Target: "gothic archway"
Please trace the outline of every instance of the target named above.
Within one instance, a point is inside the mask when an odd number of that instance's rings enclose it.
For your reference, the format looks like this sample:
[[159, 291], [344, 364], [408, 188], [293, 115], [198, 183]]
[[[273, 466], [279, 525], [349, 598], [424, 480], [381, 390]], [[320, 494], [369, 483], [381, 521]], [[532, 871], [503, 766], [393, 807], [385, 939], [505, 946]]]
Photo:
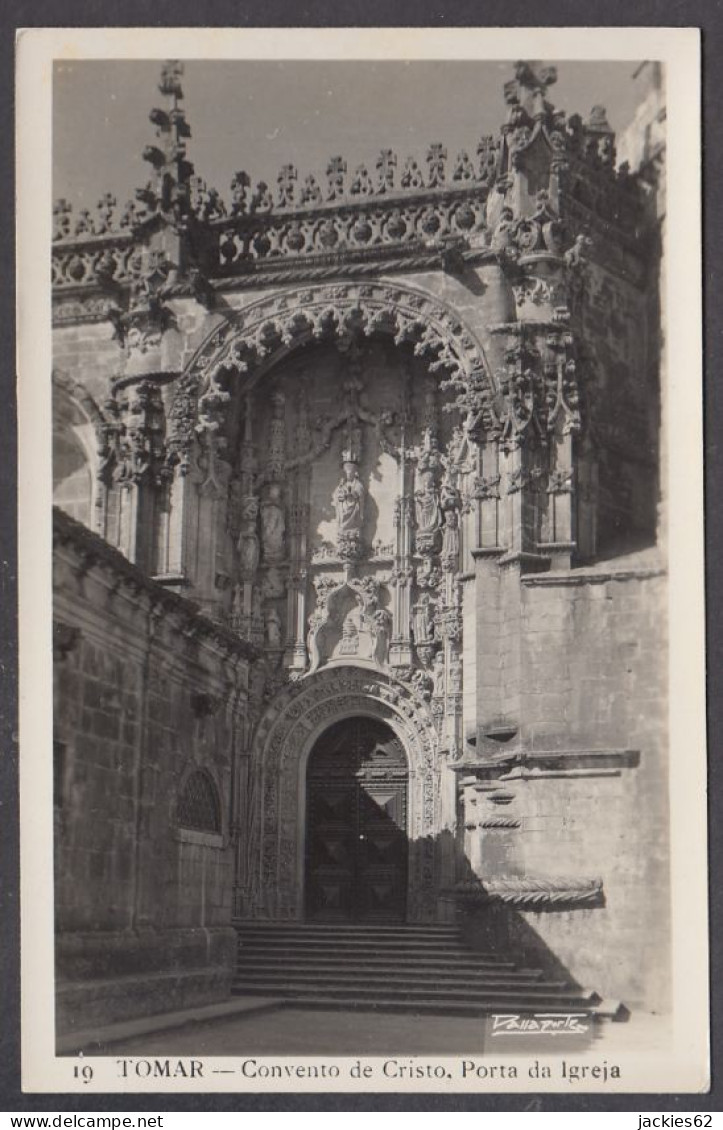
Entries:
[[216, 327], [198, 349], [178, 382], [169, 415], [168, 448], [172, 460], [184, 462], [197, 430], [217, 431], [224, 421], [232, 374], [248, 388], [291, 351], [313, 341], [352, 339], [380, 334], [390, 336], [397, 345], [410, 344], [415, 355], [426, 359], [429, 369], [460, 388], [475, 387], [477, 411], [489, 411], [491, 420], [498, 389], [478, 338], [451, 307], [424, 291], [382, 281], [371, 283], [344, 283], [287, 290], [265, 297], [236, 313]]
[[450, 878], [442, 875], [435, 854], [435, 835], [440, 825], [440, 765], [437, 730], [426, 702], [396, 679], [352, 666], [342, 665], [313, 674], [286, 687], [275, 697], [258, 725], [251, 753], [254, 774], [250, 855], [251, 863], [246, 901], [251, 916], [298, 920], [304, 913], [304, 888], [306, 788], [306, 763], [317, 739], [332, 723], [352, 717], [365, 717], [385, 723], [402, 744], [409, 766], [407, 834], [411, 845], [407, 889], [407, 918], [414, 921], [430, 921], [436, 918], [438, 889]]

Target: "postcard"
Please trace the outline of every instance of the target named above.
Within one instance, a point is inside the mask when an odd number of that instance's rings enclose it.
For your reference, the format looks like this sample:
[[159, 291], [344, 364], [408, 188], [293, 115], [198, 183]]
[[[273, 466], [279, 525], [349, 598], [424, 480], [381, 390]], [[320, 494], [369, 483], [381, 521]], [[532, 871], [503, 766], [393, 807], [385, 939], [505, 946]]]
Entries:
[[140, 29], [29, 29], [18, 33], [18, 138], [23, 1086], [28, 1092], [423, 1091], [442, 1093], [704, 1092], [708, 1086], [707, 908], [699, 84], [697, 29]]

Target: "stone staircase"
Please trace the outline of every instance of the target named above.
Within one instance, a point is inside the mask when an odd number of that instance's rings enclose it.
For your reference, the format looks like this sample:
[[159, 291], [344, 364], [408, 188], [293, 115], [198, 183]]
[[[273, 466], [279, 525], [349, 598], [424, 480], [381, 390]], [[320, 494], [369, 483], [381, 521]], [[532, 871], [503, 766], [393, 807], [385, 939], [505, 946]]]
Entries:
[[478, 1016], [498, 1011], [525, 1013], [548, 1010], [599, 1013], [600, 997], [593, 992], [574, 989], [568, 982], [548, 980], [540, 969], [521, 968], [497, 954], [481, 953], [464, 945], [455, 926], [397, 925], [393, 926], [238, 922], [238, 963], [232, 993], [273, 998], [309, 1009], [362, 1009], [395, 1012]]

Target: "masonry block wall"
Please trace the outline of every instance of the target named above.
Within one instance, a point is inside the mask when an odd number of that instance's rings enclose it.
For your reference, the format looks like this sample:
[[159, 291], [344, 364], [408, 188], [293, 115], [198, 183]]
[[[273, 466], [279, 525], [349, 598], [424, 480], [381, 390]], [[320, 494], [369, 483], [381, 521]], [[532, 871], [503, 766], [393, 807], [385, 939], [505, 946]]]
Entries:
[[[560, 969], [580, 983], [639, 1007], [661, 1011], [669, 1006], [669, 952], [667, 688], [665, 581], [659, 568], [630, 558], [625, 568], [523, 576], [518, 596], [522, 630], [510, 649], [521, 656], [518, 726], [525, 756], [501, 765], [475, 795], [475, 830], [468, 835], [466, 854], [485, 883], [502, 878], [546, 876], [553, 900], [541, 911], [518, 904], [504, 915], [504, 941], [527, 959]], [[565, 903], [564, 879], [573, 876], [603, 883], [598, 899], [574, 906], [574, 889]], [[493, 613], [487, 619], [486, 647], [489, 658], [493, 644], [502, 656], [510, 650], [508, 622], [496, 637]], [[508, 826], [484, 827], [485, 819], [503, 811]], [[554, 905], [554, 880], [561, 884], [559, 910]], [[480, 930], [490, 912], [480, 910]], [[499, 742], [498, 755], [504, 758], [504, 743]]]
[[220, 999], [228, 994], [235, 955], [235, 936], [230, 924], [233, 881], [233, 763], [244, 738], [249, 647], [201, 618], [190, 603], [161, 589], [91, 533], [57, 510], [54, 516], [55, 564], [55, 847], [58, 1008], [58, 1030]]

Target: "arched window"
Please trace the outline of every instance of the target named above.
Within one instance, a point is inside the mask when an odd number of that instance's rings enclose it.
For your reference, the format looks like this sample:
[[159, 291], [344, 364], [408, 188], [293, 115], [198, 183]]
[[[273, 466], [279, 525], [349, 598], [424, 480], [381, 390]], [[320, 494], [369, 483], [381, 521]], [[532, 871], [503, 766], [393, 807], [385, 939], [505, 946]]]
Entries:
[[56, 431], [53, 437], [53, 502], [72, 517], [86, 526], [91, 527], [91, 510], [92, 482], [91, 471], [84, 451], [80, 443], [70, 434], [63, 434]]
[[207, 772], [197, 769], [189, 775], [181, 792], [178, 803], [177, 818], [179, 826], [192, 831], [221, 834], [221, 808], [218, 792], [214, 782]]
[[54, 369], [52, 379], [53, 454], [53, 503], [81, 523], [92, 529], [94, 490], [94, 470], [97, 460], [97, 426], [101, 418], [100, 411], [84, 386]]

